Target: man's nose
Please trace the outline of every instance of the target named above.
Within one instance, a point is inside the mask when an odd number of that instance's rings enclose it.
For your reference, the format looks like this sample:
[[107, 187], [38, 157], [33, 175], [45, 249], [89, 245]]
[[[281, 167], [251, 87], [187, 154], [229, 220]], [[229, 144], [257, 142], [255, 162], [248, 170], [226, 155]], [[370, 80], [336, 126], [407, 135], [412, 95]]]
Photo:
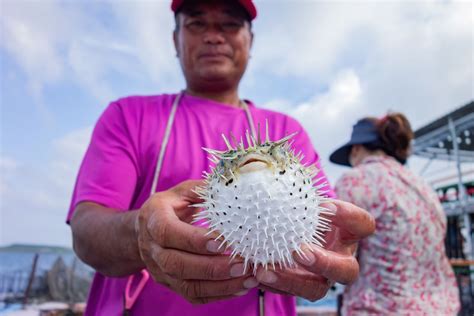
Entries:
[[224, 33], [220, 24], [216, 23], [214, 24], [210, 24], [204, 34], [204, 35], [203, 39], [206, 44], [219, 44], [224, 42], [225, 40]]

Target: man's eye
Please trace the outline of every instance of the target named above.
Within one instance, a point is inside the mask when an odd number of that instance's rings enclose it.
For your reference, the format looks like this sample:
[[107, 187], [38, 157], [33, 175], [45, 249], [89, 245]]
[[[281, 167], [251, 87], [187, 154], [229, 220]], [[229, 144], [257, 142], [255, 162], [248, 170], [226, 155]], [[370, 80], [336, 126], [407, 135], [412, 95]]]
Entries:
[[233, 32], [237, 31], [241, 28], [243, 24], [237, 22], [231, 21], [227, 22], [225, 22], [221, 24], [222, 29], [226, 32]]
[[207, 24], [202, 21], [196, 20], [197, 21], [192, 21], [186, 24], [186, 27], [190, 30], [196, 32], [203, 31], [205, 30], [207, 26], [205, 25]]

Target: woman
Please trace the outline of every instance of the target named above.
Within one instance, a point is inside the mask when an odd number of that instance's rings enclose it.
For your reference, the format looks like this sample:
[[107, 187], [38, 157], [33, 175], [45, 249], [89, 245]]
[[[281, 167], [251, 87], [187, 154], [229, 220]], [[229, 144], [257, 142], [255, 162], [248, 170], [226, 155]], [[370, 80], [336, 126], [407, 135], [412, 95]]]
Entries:
[[346, 315], [363, 315], [367, 314], [388, 315], [456, 315], [460, 307], [458, 290], [454, 274], [445, 254], [444, 240], [446, 231], [446, 217], [436, 194], [423, 180], [404, 166], [410, 152], [410, 145], [413, 135], [409, 122], [403, 114], [391, 113], [381, 119], [371, 118], [360, 119], [354, 126], [350, 141], [331, 154], [330, 159], [334, 163], [354, 167], [343, 175], [336, 185], [336, 191], [339, 198], [353, 203], [368, 210], [376, 218], [376, 233], [359, 243], [360, 277], [355, 283], [347, 287], [344, 296], [342, 312]]

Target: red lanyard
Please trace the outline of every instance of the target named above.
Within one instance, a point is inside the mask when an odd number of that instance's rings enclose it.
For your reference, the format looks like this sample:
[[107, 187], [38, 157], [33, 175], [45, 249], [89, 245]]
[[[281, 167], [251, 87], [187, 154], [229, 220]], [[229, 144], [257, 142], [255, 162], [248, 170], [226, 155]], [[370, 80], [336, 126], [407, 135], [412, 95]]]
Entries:
[[146, 284], [150, 276], [147, 270], [143, 269], [141, 272], [141, 274], [139, 282], [136, 287], [134, 293], [133, 291], [133, 295], [131, 291], [132, 285], [135, 275], [132, 275], [128, 278], [125, 290], [124, 299], [124, 315], [128, 315], [128, 314], [135, 303], [138, 297], [142, 291]]

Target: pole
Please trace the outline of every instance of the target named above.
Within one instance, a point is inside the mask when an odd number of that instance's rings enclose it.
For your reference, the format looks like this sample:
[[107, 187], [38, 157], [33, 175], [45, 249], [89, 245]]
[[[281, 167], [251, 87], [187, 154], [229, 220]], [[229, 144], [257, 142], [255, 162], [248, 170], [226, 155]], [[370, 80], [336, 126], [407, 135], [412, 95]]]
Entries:
[[451, 135], [453, 148], [456, 161], [457, 172], [458, 178], [458, 198], [459, 204], [462, 210], [463, 219], [466, 226], [467, 233], [467, 237], [466, 242], [469, 253], [466, 259], [472, 259], [474, 254], [473, 251], [471, 225], [470, 217], [465, 206], [467, 197], [463, 183], [462, 176], [459, 148], [457, 140], [457, 135], [453, 120], [449, 116], [448, 122]]
[[33, 260], [33, 263], [29, 278], [27, 287], [24, 294], [23, 303], [23, 307], [25, 307], [28, 301], [29, 293], [31, 289], [34, 279], [37, 265], [38, 257], [39, 259], [39, 255], [40, 254], [36, 253]]

